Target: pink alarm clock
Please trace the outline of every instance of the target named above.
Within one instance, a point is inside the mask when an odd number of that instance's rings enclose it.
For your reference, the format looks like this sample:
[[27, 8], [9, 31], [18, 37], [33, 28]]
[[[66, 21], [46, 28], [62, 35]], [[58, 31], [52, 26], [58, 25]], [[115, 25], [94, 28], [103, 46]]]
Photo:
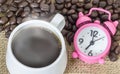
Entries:
[[[75, 33], [74, 40], [74, 47], [75, 49], [73, 53], [72, 54], [73, 58], [78, 58], [83, 61], [87, 63], [94, 64], [92, 63], [97, 63], [97, 62], [101, 64], [105, 63], [104, 62], [104, 59], [107, 54], [108, 56], [109, 50], [110, 52], [111, 42], [111, 38], [116, 32], [116, 28], [118, 24], [118, 21], [111, 21], [111, 13], [108, 11], [101, 8], [91, 8], [90, 12], [86, 15], [85, 15], [81, 12], [79, 13], [79, 17], [76, 23], [76, 25], [78, 28], [77, 32]], [[90, 17], [89, 17], [93, 10], [101, 11], [106, 13], [110, 16], [108, 16], [108, 21], [105, 21], [102, 25], [99, 20], [97, 20], [93, 22], [92, 21]]]

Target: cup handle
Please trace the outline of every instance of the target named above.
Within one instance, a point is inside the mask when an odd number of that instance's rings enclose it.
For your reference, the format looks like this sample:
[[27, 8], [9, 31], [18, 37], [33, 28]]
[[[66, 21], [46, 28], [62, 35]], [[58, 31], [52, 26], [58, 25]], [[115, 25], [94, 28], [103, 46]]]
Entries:
[[58, 13], [54, 16], [54, 17], [50, 23], [61, 31], [64, 27], [65, 25], [65, 20], [64, 16]]

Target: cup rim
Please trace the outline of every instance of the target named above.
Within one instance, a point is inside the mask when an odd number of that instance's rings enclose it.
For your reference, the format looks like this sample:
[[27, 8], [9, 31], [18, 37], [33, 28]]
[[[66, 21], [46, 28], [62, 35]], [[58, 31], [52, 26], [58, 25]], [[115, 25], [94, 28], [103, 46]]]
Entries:
[[[30, 20], [25, 22], [24, 22], [17, 26], [12, 32], [8, 40], [7, 52], [10, 54], [11, 54], [11, 56], [16, 63], [23, 68], [26, 68], [32, 70], [40, 70], [38, 69], [43, 70], [49, 68], [55, 65], [56, 64], [58, 64], [56, 63], [60, 61], [60, 58], [64, 57], [62, 55], [64, 54], [65, 50], [65, 42], [63, 37], [59, 30], [50, 23], [46, 21], [40, 20]], [[62, 47], [59, 55], [57, 59], [52, 63], [51, 64], [44, 67], [37, 68], [33, 67], [30, 67], [21, 63], [15, 56], [13, 53], [11, 43], [12, 45], [12, 41], [14, 37], [14, 36], [18, 30], [21, 30], [19, 29], [27, 25], [27, 24], [34, 23], [32, 22], [37, 23], [44, 23], [44, 25], [46, 25], [50, 27], [53, 29], [53, 30], [51, 30], [49, 27], [49, 31], [50, 30], [53, 32], [53, 31], [54, 29], [56, 32], [56, 33], [54, 31], [54, 33], [58, 35], [56, 36], [59, 36], [59, 39], [61, 43], [61, 47]], [[43, 27], [43, 26], [42, 25], [42, 27]]]

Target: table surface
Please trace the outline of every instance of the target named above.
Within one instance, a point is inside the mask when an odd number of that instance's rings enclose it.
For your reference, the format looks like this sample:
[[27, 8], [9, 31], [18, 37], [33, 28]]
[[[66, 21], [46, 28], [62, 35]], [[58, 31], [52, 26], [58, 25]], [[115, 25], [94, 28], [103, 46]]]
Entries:
[[[110, 60], [107, 58], [106, 57], [105, 64], [102, 65], [98, 64], [87, 64], [81, 61], [76, 59], [72, 59], [71, 54], [74, 48], [72, 47], [74, 46], [69, 46], [67, 42], [66, 42], [68, 57], [68, 62], [67, 67], [65, 73], [66, 74], [120, 74], [120, 59], [115, 62], [108, 61]], [[8, 40], [5, 38], [4, 33], [5, 32], [1, 32], [0, 35], [0, 74], [9, 74], [7, 69], [6, 66], [5, 62], [5, 58], [7, 43]]]

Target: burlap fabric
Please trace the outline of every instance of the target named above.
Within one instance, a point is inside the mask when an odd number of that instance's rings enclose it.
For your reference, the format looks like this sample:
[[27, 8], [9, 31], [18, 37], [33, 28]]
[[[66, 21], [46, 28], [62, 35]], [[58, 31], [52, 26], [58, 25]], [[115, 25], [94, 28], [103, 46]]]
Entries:
[[[73, 47], [68, 46], [67, 41], [66, 43], [67, 49], [68, 53], [67, 51], [68, 55], [68, 64], [66, 69], [65, 74], [120, 74], [120, 58], [118, 61], [114, 62], [109, 61], [109, 60], [110, 59], [106, 58], [105, 64], [102, 65], [98, 64], [92, 64], [94, 65], [84, 63], [79, 60], [72, 59], [71, 54], [73, 50]], [[7, 40], [4, 35], [4, 32], [0, 33], [0, 74], [9, 74], [7, 68], [6, 69], [5, 58], [7, 44]]]

